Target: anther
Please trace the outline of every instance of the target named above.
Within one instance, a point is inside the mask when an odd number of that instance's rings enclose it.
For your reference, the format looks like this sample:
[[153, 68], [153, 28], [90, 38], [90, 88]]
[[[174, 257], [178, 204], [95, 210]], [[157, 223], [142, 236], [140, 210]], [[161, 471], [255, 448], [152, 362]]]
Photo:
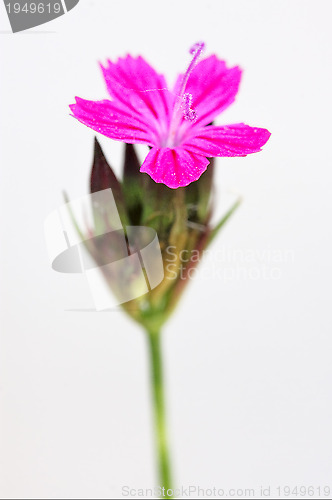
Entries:
[[205, 43], [203, 42], [197, 42], [189, 49], [190, 54], [195, 55], [198, 53], [198, 57], [200, 55], [205, 48]]
[[192, 121], [196, 121], [197, 117], [197, 114], [195, 110], [191, 108], [193, 98], [191, 93], [185, 93], [183, 96], [183, 101], [182, 105], [183, 111], [183, 116], [185, 120]]

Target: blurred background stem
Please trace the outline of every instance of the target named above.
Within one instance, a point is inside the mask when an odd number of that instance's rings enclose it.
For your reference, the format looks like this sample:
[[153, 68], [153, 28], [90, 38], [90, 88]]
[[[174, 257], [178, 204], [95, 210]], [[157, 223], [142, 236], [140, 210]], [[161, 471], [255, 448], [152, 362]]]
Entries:
[[172, 488], [171, 483], [171, 478], [169, 452], [165, 413], [165, 401], [163, 377], [161, 341], [161, 336], [160, 329], [151, 329], [147, 329], [150, 352], [151, 374], [152, 393], [154, 406], [155, 422], [155, 429], [157, 453], [159, 468], [159, 474], [160, 486], [165, 488], [163, 498], [172, 498], [172, 496], [167, 496], [167, 490]]

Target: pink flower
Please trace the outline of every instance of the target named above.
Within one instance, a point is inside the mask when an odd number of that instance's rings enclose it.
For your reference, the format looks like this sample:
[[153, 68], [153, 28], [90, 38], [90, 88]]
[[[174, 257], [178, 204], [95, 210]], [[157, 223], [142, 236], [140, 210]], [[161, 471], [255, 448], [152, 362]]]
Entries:
[[210, 163], [207, 157], [221, 157], [242, 156], [259, 151], [269, 138], [270, 134], [267, 129], [251, 127], [242, 123], [224, 126], [209, 125], [216, 117], [233, 102], [238, 91], [241, 74], [239, 67], [227, 68], [226, 63], [213, 55], [199, 62], [197, 62], [204, 48], [204, 43], [196, 43], [190, 51], [193, 57], [185, 74], [179, 75], [173, 91], [169, 90], [164, 76], [159, 74], [141, 57], [134, 58], [129, 55], [113, 64], [110, 60], [106, 67], [101, 66], [111, 100], [91, 101], [76, 97], [76, 103], [70, 106], [74, 117], [94, 130], [110, 138], [132, 144], [137, 143], [145, 144], [151, 147], [140, 170], [149, 174], [156, 183], [163, 183], [172, 189], [185, 186], [198, 179]]

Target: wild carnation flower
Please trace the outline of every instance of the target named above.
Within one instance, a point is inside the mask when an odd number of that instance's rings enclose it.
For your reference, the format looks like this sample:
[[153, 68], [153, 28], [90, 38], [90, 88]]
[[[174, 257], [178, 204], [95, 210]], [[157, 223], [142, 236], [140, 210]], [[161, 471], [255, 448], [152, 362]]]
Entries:
[[253, 127], [241, 123], [224, 126], [215, 126], [210, 123], [234, 101], [240, 83], [241, 71], [239, 67], [227, 68], [226, 63], [214, 55], [197, 62], [204, 48], [204, 43], [197, 43], [191, 49], [192, 59], [186, 72], [178, 77], [173, 90], [169, 90], [164, 76], [159, 74], [140, 56], [136, 58], [129, 55], [113, 64], [110, 60], [106, 66], [101, 66], [111, 100], [91, 101], [76, 97], [76, 103], [70, 106], [74, 117], [94, 130], [110, 138], [132, 144], [145, 144], [152, 147], [139, 170], [148, 173], [155, 182], [164, 184], [171, 188], [183, 187], [198, 179], [210, 163], [207, 157], [222, 157], [243, 156], [260, 151], [271, 135], [266, 129]]

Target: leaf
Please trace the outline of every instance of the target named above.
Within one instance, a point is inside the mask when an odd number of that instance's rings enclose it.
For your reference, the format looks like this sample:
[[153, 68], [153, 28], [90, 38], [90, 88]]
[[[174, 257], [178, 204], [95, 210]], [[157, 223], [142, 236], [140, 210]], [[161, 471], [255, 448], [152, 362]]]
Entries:
[[66, 204], [67, 208], [71, 221], [77, 232], [80, 237], [81, 241], [84, 242], [86, 238], [82, 230], [79, 226], [75, 218], [70, 206], [70, 200], [66, 192], [64, 190], [63, 193], [63, 197]]
[[227, 212], [221, 219], [217, 224], [211, 231], [208, 239], [207, 246], [210, 245], [213, 240], [219, 232], [224, 225], [240, 205], [242, 203], [242, 199], [240, 196]]

